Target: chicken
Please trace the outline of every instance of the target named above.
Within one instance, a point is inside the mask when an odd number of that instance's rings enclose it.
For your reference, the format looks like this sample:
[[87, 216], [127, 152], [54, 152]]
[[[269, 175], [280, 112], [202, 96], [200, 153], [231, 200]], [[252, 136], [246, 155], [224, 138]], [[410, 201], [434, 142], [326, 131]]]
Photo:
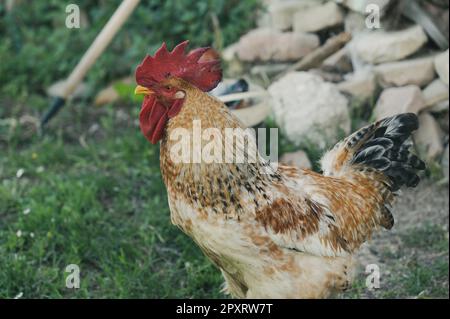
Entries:
[[[221, 79], [220, 62], [216, 59], [206, 59], [201, 56], [209, 49], [203, 48], [185, 53], [187, 42], [183, 42], [169, 52], [164, 44], [153, 56], [147, 56], [136, 69], [137, 93], [145, 95], [140, 115], [140, 126], [143, 134], [153, 144], [160, 142], [160, 167], [167, 190], [172, 222], [195, 241], [204, 253], [221, 271], [225, 280], [225, 291], [238, 298], [324, 298], [349, 287], [352, 277], [353, 262], [352, 257], [361, 245], [370, 238], [373, 232], [381, 228], [390, 229], [395, 224], [390, 208], [401, 186], [414, 187], [419, 183], [418, 171], [424, 169], [424, 163], [410, 152], [409, 135], [418, 128], [418, 120], [415, 114], [402, 114], [382, 120], [361, 129], [338, 144], [323, 156], [321, 163], [323, 174], [307, 170], [275, 164], [266, 160], [257, 151], [255, 157], [250, 156], [257, 147], [256, 142], [247, 136], [240, 123], [219, 100], [205, 93], [215, 87]], [[199, 147], [209, 141], [217, 148], [209, 148], [217, 151], [212, 161], [204, 155], [210, 153]], [[201, 136], [195, 133], [199, 122], [202, 128], [216, 128]], [[226, 135], [229, 128], [237, 132], [234, 139], [215, 138]], [[244, 161], [237, 161], [238, 152], [245, 152]], [[233, 156], [231, 161], [225, 155], [228, 150]], [[247, 144], [239, 139], [247, 137]], [[176, 156], [184, 151], [189, 150], [182, 156]]]

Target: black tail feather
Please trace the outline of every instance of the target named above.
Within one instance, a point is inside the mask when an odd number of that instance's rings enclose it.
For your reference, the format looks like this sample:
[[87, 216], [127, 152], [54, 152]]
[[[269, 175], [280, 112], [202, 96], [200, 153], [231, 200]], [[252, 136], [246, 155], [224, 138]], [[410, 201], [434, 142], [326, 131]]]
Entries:
[[411, 133], [417, 129], [419, 125], [417, 116], [412, 113], [405, 113], [384, 119], [375, 124], [377, 127], [373, 134], [359, 149], [353, 157], [352, 163], [365, 165], [381, 171], [391, 179], [391, 191], [395, 191], [405, 185], [408, 187], [416, 187], [420, 180], [417, 172], [425, 169], [425, 163], [416, 156], [410, 152], [411, 144], [410, 139]]

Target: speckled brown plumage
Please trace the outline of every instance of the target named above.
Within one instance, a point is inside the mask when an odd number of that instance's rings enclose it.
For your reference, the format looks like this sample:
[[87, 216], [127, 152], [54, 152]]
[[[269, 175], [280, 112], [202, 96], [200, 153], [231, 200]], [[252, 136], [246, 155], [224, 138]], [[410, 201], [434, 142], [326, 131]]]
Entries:
[[[185, 102], [179, 114], [169, 120], [161, 145], [161, 172], [167, 188], [172, 221], [194, 240], [215, 265], [222, 271], [226, 282], [225, 290], [236, 297], [261, 298], [311, 298], [328, 297], [331, 293], [347, 288], [351, 279], [352, 254], [380, 227], [391, 228], [393, 223], [389, 208], [394, 198], [395, 191], [391, 186], [399, 181], [391, 171], [378, 169], [377, 165], [385, 164], [378, 146], [374, 149], [370, 148], [381, 126], [398, 125], [393, 122], [381, 122], [368, 127], [350, 137], [326, 154], [322, 163], [324, 174], [285, 166], [274, 167], [258, 156], [256, 163], [173, 163], [170, 151], [176, 142], [169, 138], [171, 132], [180, 127], [192, 131], [194, 120], [201, 120], [202, 128], [215, 127], [223, 132], [227, 128], [238, 128], [242, 126], [221, 102], [180, 79], [171, 78], [167, 83], [177, 86], [186, 93]], [[400, 139], [390, 143], [380, 139], [375, 141], [390, 147], [404, 141]], [[234, 142], [235, 147], [244, 147]], [[352, 162], [356, 156], [359, 162]]]

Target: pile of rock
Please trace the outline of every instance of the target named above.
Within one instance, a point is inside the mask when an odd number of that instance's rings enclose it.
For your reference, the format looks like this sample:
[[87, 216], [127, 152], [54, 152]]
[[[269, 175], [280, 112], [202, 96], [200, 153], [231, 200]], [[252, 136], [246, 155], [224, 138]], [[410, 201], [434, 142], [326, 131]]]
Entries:
[[[418, 149], [428, 161], [439, 161], [443, 158], [448, 158], [449, 93], [448, 9], [438, 9], [440, 20], [415, 19], [415, 11], [429, 9], [431, 5], [427, 3], [425, 8], [397, 8], [397, 2], [389, 0], [265, 0], [267, 8], [258, 23], [259, 27], [243, 36], [239, 41], [226, 50], [227, 59], [240, 61], [250, 66], [252, 75], [261, 75], [273, 99], [273, 110], [275, 119], [291, 141], [297, 143], [307, 140], [322, 148], [333, 144], [341, 135], [350, 133], [352, 120], [350, 110], [359, 107], [369, 108], [373, 120], [404, 112], [413, 112], [419, 115], [421, 126], [414, 137]], [[326, 40], [342, 32], [350, 33], [352, 39], [347, 45], [327, 56], [318, 65], [298, 72], [290, 72], [280, 78], [275, 76], [297, 61], [306, 60], [323, 47]], [[436, 23], [438, 28], [431, 28], [429, 23]], [[440, 28], [444, 29], [442, 34], [436, 34]]]

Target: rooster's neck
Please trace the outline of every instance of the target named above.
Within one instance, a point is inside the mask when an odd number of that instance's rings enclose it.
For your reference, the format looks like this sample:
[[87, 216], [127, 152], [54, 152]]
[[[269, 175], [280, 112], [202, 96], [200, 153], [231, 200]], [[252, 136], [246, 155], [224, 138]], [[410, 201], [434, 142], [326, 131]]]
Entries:
[[[237, 213], [244, 204], [238, 194], [245, 189], [256, 197], [269, 184], [274, 176], [266, 173], [264, 169], [267, 165], [261, 158], [256, 150], [256, 141], [247, 149], [255, 149], [256, 155], [250, 161], [247, 152], [244, 162], [226, 160], [226, 152], [231, 149], [234, 158], [236, 158], [236, 152], [243, 146], [233, 139], [231, 143], [226, 138], [226, 130], [235, 129], [239, 132], [244, 132], [240, 122], [233, 116], [222, 102], [200, 91], [194, 91], [186, 93], [186, 99], [179, 114], [170, 120], [167, 126], [166, 133], [161, 143], [160, 162], [162, 175], [170, 196], [181, 196], [194, 205], [214, 207], [223, 211], [228, 211], [232, 215]], [[204, 156], [207, 145], [212, 145], [211, 140], [221, 144], [220, 148], [222, 161], [208, 161]], [[217, 139], [208, 135], [211, 131], [213, 129], [222, 136]], [[187, 153], [183, 152], [183, 148], [188, 149]], [[253, 200], [250, 196], [247, 200]], [[188, 156], [184, 158], [183, 153]]]

